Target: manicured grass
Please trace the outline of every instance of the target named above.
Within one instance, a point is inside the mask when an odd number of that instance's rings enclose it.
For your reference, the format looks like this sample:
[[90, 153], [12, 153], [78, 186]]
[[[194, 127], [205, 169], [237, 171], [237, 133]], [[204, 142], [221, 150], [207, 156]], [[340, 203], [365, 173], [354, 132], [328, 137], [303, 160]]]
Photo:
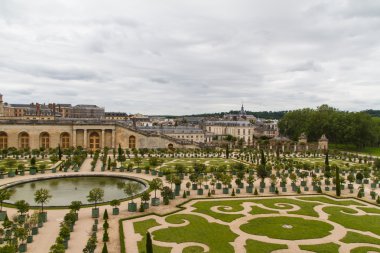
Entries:
[[349, 206], [349, 205], [364, 206], [363, 204], [357, 201], [353, 200], [344, 200], [342, 201], [334, 200], [330, 198], [322, 196], [317, 196], [319, 197], [298, 197], [298, 199], [307, 200], [305, 201], [319, 202], [336, 205]]
[[271, 199], [267, 198], [269, 199], [261, 199], [255, 200], [256, 203], [260, 203], [266, 206], [267, 207], [281, 210], [286, 209], [288, 209], [292, 206], [288, 205], [283, 205], [286, 207], [279, 207], [275, 205], [279, 203], [284, 204], [293, 204], [300, 207], [300, 209], [301, 210], [288, 212], [290, 214], [306, 215], [307, 216], [318, 217], [317, 211], [316, 213], [313, 208], [319, 204], [317, 203], [312, 203], [310, 202], [308, 203], [294, 199], [286, 198], [275, 198]]
[[[318, 217], [318, 214], [314, 211], [313, 207], [318, 205], [318, 203], [308, 203], [294, 199], [282, 198], [270, 198], [266, 199], [239, 199], [235, 200], [215, 201], [200, 201], [194, 204], [195, 209], [194, 212], [202, 213], [225, 222], [230, 222], [244, 216], [240, 214], [222, 214], [211, 211], [211, 207], [216, 206], [228, 206], [232, 208], [231, 210], [219, 209], [225, 213], [232, 212], [243, 211], [242, 203], [247, 202], [252, 202], [261, 204], [269, 208], [277, 209], [280, 210], [289, 209], [292, 207], [286, 204], [293, 204], [299, 206], [301, 210], [289, 212], [291, 214], [296, 214], [310, 216], [314, 217]], [[257, 207], [252, 207], [251, 214], [258, 214], [277, 213], [276, 211], [268, 210]], [[283, 207], [276, 206], [277, 202], [283, 204]]]
[[245, 247], [247, 252], [262, 253], [269, 253], [273, 251], [282, 249], [286, 249], [288, 248], [287, 245], [275, 244], [271, 244], [258, 241], [254, 240], [247, 240], [246, 243], [246, 247]]
[[[256, 235], [267, 236], [270, 238], [290, 240], [297, 240], [306, 239], [321, 238], [329, 235], [331, 230], [333, 230], [333, 226], [327, 223], [321, 221], [313, 220], [307, 220], [302, 218], [279, 216], [281, 217], [277, 217], [259, 218], [250, 220], [247, 224], [242, 225], [240, 228], [244, 232]], [[283, 225], [291, 225], [293, 228], [284, 228]]]
[[253, 206], [250, 208], [252, 208], [250, 212], [249, 213], [253, 215], [264, 214], [268, 214], [279, 213], [276, 211], [274, 211], [261, 208], [257, 206]]
[[356, 153], [366, 154], [369, 155], [380, 156], [380, 148], [378, 147], [367, 147], [360, 149], [353, 145], [334, 144], [329, 144], [329, 148], [332, 149], [334, 149], [342, 151], [346, 151]]
[[[192, 169], [195, 162], [207, 165], [209, 167], [214, 166], [227, 165], [227, 168], [228, 167], [237, 162], [236, 160], [220, 158], [195, 158], [190, 157], [186, 158], [159, 158], [164, 161], [162, 165], [160, 166], [159, 170], [164, 171], [174, 171], [175, 165], [178, 164], [183, 164], [187, 170]], [[140, 168], [144, 168], [146, 166], [150, 166], [149, 163], [149, 158], [142, 158], [140, 166]], [[135, 168], [136, 166], [137, 168], [137, 163], [136, 165], [133, 158], [131, 159], [127, 159], [122, 165], [127, 168], [128, 164], [133, 163]]]
[[349, 231], [346, 235], [345, 237], [340, 240], [341, 241], [345, 243], [364, 243], [380, 245], [380, 239], [375, 238], [357, 233]]
[[[146, 234], [149, 228], [150, 229], [151, 228], [159, 225], [154, 219], [151, 219], [147, 220], [139, 222], [135, 222], [134, 225], [135, 232], [140, 234], [143, 237], [141, 241], [138, 242], [138, 248], [140, 253], [145, 253], [146, 245]], [[153, 246], [153, 251], [156, 253], [169, 253], [171, 252], [171, 248], [167, 248], [154, 245]]]
[[359, 207], [357, 208], [366, 212], [366, 213], [379, 214], [380, 214], [380, 209], [376, 208], [368, 207]]
[[380, 252], [380, 249], [379, 248], [371, 247], [358, 247], [360, 248], [356, 248], [352, 250], [351, 249], [351, 253], [361, 253], [376, 252]]
[[319, 253], [334, 253], [339, 252], [339, 248], [340, 246], [334, 243], [328, 243], [328, 244], [310, 245], [302, 245], [301, 244], [300, 249], [309, 251]]
[[[30, 166], [30, 159], [22, 159], [6, 158], [8, 159], [0, 160], [0, 168], [4, 168], [7, 172], [10, 169], [17, 169], [20, 164], [24, 165], [25, 169], [28, 169]], [[43, 164], [47, 165], [46, 166], [46, 169], [49, 169], [53, 164], [49, 158], [44, 158], [46, 159], [37, 159], [36, 162], [36, 167], [38, 167]], [[8, 161], [6, 160], [10, 160], [14, 161], [14, 165], [10, 168], [8, 165]]]
[[211, 207], [216, 206], [227, 206], [232, 207], [232, 210], [222, 210], [225, 212], [235, 212], [243, 210], [243, 207], [240, 205], [245, 201], [243, 200], [239, 200], [233, 201], [228, 200], [224, 201], [201, 201], [197, 202], [192, 206], [196, 208], [193, 212], [203, 213], [221, 221], [230, 222], [236, 219], [243, 217], [243, 215], [239, 214], [222, 214], [210, 211]]
[[[352, 209], [344, 207], [326, 207], [322, 209], [327, 213], [330, 214], [329, 219], [330, 220], [339, 224], [347, 228], [363, 231], [368, 231], [380, 235], [380, 216], [370, 215], [365, 215], [361, 216], [349, 215], [357, 212]], [[342, 213], [342, 211], [347, 213], [349, 214]]]
[[230, 253], [234, 252], [233, 247], [229, 244], [236, 239], [237, 235], [231, 232], [228, 226], [218, 224], [214, 223], [210, 223], [205, 219], [201, 217], [193, 215], [177, 214], [167, 216], [166, 221], [173, 224], [183, 223], [185, 219], [191, 223], [184, 227], [171, 227], [154, 232], [153, 235], [155, 239], [160, 241], [167, 242], [174, 242], [178, 243], [185, 242], [195, 242], [202, 243], [208, 245], [210, 249], [209, 253]]
[[194, 246], [190, 246], [192, 247], [188, 247], [183, 250], [182, 253], [203, 253], [204, 251], [202, 247]]
[[[301, 157], [297, 157], [295, 158], [291, 158], [294, 159], [296, 161], [304, 162], [308, 162], [314, 164], [320, 165], [323, 166], [325, 158], [319, 157], [313, 158], [315, 157], [307, 157], [303, 158]], [[341, 167], [346, 167], [347, 163], [349, 165], [356, 165], [360, 163], [345, 161], [337, 159], [330, 158], [330, 165], [334, 165], [333, 164], [337, 165]]]

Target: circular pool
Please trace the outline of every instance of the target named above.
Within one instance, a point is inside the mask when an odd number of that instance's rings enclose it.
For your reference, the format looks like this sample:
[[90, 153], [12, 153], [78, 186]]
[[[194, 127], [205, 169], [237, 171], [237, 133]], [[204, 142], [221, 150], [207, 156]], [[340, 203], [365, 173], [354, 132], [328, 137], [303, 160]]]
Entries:
[[47, 189], [52, 197], [46, 205], [47, 206], [68, 206], [73, 201], [80, 201], [84, 204], [91, 204], [86, 200], [90, 190], [97, 187], [104, 190], [104, 198], [102, 202], [107, 202], [116, 199], [124, 199], [130, 197], [124, 193], [124, 185], [130, 182], [138, 185], [139, 189], [138, 194], [146, 190], [147, 184], [142, 180], [135, 178], [119, 176], [89, 175], [80, 175], [71, 176], [63, 176], [44, 178], [37, 178], [32, 180], [17, 182], [11, 185], [4, 186], [14, 192], [7, 203], [13, 203], [19, 200], [25, 200], [32, 206], [38, 206], [34, 200], [34, 195], [35, 191], [42, 188]]

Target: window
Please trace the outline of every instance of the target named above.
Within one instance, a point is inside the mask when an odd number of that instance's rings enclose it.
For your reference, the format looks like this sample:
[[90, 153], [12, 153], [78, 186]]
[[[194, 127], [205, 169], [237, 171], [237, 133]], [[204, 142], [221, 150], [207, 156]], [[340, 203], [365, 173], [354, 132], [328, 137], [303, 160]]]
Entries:
[[136, 137], [134, 136], [130, 136], [129, 139], [129, 148], [136, 148]]
[[6, 149], [8, 146], [8, 137], [6, 133], [4, 132], [0, 132], [0, 149]]
[[70, 147], [70, 135], [67, 133], [62, 133], [61, 136], [61, 148], [62, 148], [66, 149]]
[[24, 149], [29, 148], [29, 135], [25, 132], [24, 132], [20, 134], [19, 137], [19, 145], [21, 149]]
[[41, 133], [40, 138], [40, 147], [45, 148], [43, 149], [48, 149], [50, 147], [49, 140], [49, 134], [45, 132], [43, 133]]
[[100, 148], [100, 138], [98, 133], [97, 132], [93, 132], [90, 134], [89, 141], [90, 146], [89, 144], [89, 146], [91, 150], [96, 150]]

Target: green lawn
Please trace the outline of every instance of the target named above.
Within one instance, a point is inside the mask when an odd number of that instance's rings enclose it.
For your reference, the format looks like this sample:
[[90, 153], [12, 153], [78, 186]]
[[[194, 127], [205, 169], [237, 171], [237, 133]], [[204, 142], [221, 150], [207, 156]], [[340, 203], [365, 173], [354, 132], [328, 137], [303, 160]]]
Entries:
[[347, 200], [341, 201], [335, 200], [327, 197], [321, 196], [317, 196], [319, 197], [298, 197], [298, 199], [315, 202], [319, 202], [324, 203], [336, 205], [348, 206], [350, 205], [363, 206], [363, 204], [358, 201], [352, 200]]
[[[242, 203], [247, 202], [252, 202], [262, 204], [266, 207], [281, 210], [285, 209], [289, 209], [292, 207], [287, 204], [293, 204], [301, 207], [301, 210], [289, 212], [291, 214], [296, 214], [316, 217], [319, 215], [312, 209], [319, 203], [305, 202], [294, 199], [284, 198], [269, 198], [267, 199], [243, 199], [232, 201], [227, 200], [225, 201], [199, 201], [192, 206], [196, 208], [194, 211], [195, 212], [206, 214], [212, 217], [226, 222], [230, 222], [243, 216], [244, 215], [238, 214], [223, 214], [214, 212], [209, 209], [214, 206], [227, 206], [233, 208], [230, 210], [219, 209], [224, 212], [235, 212], [243, 210]], [[251, 213], [254, 214], [259, 214], [276, 213], [276, 211], [267, 210], [259, 207], [253, 207]], [[284, 204], [280, 207], [275, 205], [279, 203]]]
[[287, 245], [275, 244], [271, 244], [258, 241], [254, 240], [247, 240], [246, 243], [246, 248], [247, 252], [262, 253], [269, 253], [273, 251], [282, 249], [286, 249], [288, 248]]
[[356, 248], [352, 250], [351, 249], [351, 253], [361, 253], [376, 252], [380, 252], [380, 249], [379, 248], [369, 247], [358, 247], [360, 248]]
[[380, 245], [380, 239], [378, 239], [368, 236], [353, 232], [349, 231], [344, 238], [340, 240], [341, 242], [348, 243], [364, 243]]
[[[215, 166], [226, 165], [227, 167], [237, 162], [237, 161], [231, 159], [217, 158], [161, 158], [164, 162], [160, 167], [161, 172], [162, 171], [174, 171], [175, 165], [178, 164], [183, 164], [187, 170], [191, 169], [192, 168], [194, 163], [199, 163], [207, 165], [208, 167]], [[149, 166], [149, 158], [142, 158], [142, 161], [139, 167], [144, 168], [145, 166]], [[127, 168], [128, 164], [133, 163], [136, 168], [137, 164], [136, 165], [133, 158], [131, 159], [127, 159], [124, 163], [123, 161], [123, 166]]]
[[[4, 168], [7, 172], [10, 169], [17, 169], [20, 164], [24, 165], [25, 169], [28, 169], [30, 166], [30, 159], [20, 159], [6, 158], [8, 159], [0, 160], [0, 168]], [[53, 164], [50, 159], [46, 158], [47, 159], [37, 159], [36, 161], [36, 165], [38, 168], [41, 164], [45, 164], [46, 165], [46, 169], [49, 169]], [[10, 166], [8, 165], [13, 164]]]
[[[138, 242], [138, 245], [139, 253], [145, 253], [146, 241], [146, 234], [149, 228], [150, 229], [151, 228], [159, 225], [154, 219], [151, 219], [147, 220], [139, 222], [135, 222], [134, 225], [135, 232], [140, 234], [143, 238], [142, 240]], [[169, 253], [171, 252], [171, 248], [166, 248], [154, 245], [153, 244], [153, 249], [155, 253]]]
[[350, 152], [363, 154], [367, 155], [380, 156], [380, 147], [367, 147], [360, 149], [353, 145], [335, 144], [329, 144], [329, 148], [331, 149], [335, 149], [341, 151], [346, 151]]
[[[320, 238], [328, 236], [333, 229], [333, 226], [329, 224], [322, 221], [314, 220], [309, 220], [301, 218], [280, 216], [281, 217], [268, 217], [252, 219], [248, 223], [241, 226], [240, 229], [245, 232], [251, 234], [263, 236], [267, 236], [271, 238], [289, 240], [296, 240], [309, 239]], [[292, 226], [289, 228], [284, 228], [285, 225]]]
[[155, 240], [166, 242], [197, 242], [205, 244], [210, 247], [210, 253], [230, 253], [234, 252], [233, 247], [229, 244], [236, 239], [237, 235], [231, 232], [228, 226], [218, 224], [214, 223], [210, 223], [205, 219], [201, 217], [193, 215], [177, 214], [167, 216], [166, 221], [173, 224], [181, 224], [186, 220], [190, 222], [190, 224], [184, 227], [172, 227], [165, 229], [160, 230], [153, 233]]
[[[305, 217], [292, 217], [280, 214], [278, 210], [288, 210], [294, 205], [300, 207], [300, 210], [286, 213], [314, 217], [319, 217], [313, 208], [321, 204], [330, 205], [322, 209], [329, 215], [328, 219], [347, 228], [365, 232], [369, 231], [380, 236], [380, 222], [379, 209], [356, 200], [349, 200], [339, 201], [322, 196], [317, 196], [290, 198], [285, 197], [271, 198], [255, 198], [246, 199], [197, 201], [192, 205], [194, 214], [170, 214], [165, 219], [168, 224], [182, 224], [187, 220], [189, 225], [177, 227], [170, 227], [153, 232], [154, 240], [174, 243], [195, 242], [207, 245], [210, 249], [209, 253], [233, 253], [234, 249], [231, 244], [238, 237], [230, 228], [230, 224], [224, 225], [212, 222], [206, 218], [196, 215], [198, 212], [228, 223], [244, 216], [232, 213], [244, 210], [242, 204], [246, 202], [261, 204], [266, 207], [275, 210], [269, 210], [253, 205], [249, 213], [254, 216], [248, 222], [240, 226], [240, 230], [253, 235], [266, 236], [270, 238], [288, 240], [302, 240], [323, 238], [331, 234], [333, 226], [320, 219], [312, 220]], [[380, 247], [380, 239], [354, 232], [349, 231], [344, 238], [339, 241], [316, 245], [299, 245], [300, 249], [318, 253], [331, 253], [339, 251], [339, 243], [351, 244], [356, 243], [363, 243], [372, 244], [374, 248], [370, 247], [358, 247], [350, 252], [366, 252], [370, 250], [380, 252], [376, 247]], [[247, 252], [264, 253], [287, 248], [287, 245], [283, 245], [260, 242], [256, 240], [248, 239], [245, 245]], [[137, 243], [140, 253], [144, 253], [146, 240], [145, 236], [148, 229], [160, 225], [152, 218], [147, 218], [147, 220], [134, 223], [135, 232], [140, 234], [143, 239]], [[191, 246], [184, 249], [184, 253], [204, 253], [203, 247]], [[173, 249], [154, 246], [154, 253], [168, 253]], [[353, 209], [347, 206], [354, 205], [368, 214], [359, 216], [351, 215], [358, 213]], [[273, 217], [254, 217], [260, 214], [277, 214]], [[225, 213], [217, 213], [210, 210], [214, 206], [219, 206], [219, 210]]]
[[328, 243], [328, 244], [310, 245], [302, 245], [301, 244], [300, 249], [309, 251], [317, 253], [335, 253], [339, 252], [339, 245], [338, 245], [334, 243]]
[[363, 231], [368, 231], [378, 235], [380, 235], [380, 216], [372, 215], [365, 215], [361, 216], [349, 215], [357, 212], [352, 209], [344, 207], [326, 207], [322, 209], [327, 213], [330, 214], [329, 219], [330, 220], [339, 224], [347, 228]]

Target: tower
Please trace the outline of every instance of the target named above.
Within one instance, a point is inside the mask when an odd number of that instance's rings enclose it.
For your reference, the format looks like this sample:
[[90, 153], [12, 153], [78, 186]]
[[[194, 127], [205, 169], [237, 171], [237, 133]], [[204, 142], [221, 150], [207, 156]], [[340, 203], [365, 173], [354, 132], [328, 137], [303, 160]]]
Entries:
[[240, 112], [240, 116], [245, 116], [246, 114], [246, 113], [244, 109], [244, 105], [242, 104]]
[[0, 94], [0, 117], [4, 116], [4, 109], [3, 96], [4, 95]]

